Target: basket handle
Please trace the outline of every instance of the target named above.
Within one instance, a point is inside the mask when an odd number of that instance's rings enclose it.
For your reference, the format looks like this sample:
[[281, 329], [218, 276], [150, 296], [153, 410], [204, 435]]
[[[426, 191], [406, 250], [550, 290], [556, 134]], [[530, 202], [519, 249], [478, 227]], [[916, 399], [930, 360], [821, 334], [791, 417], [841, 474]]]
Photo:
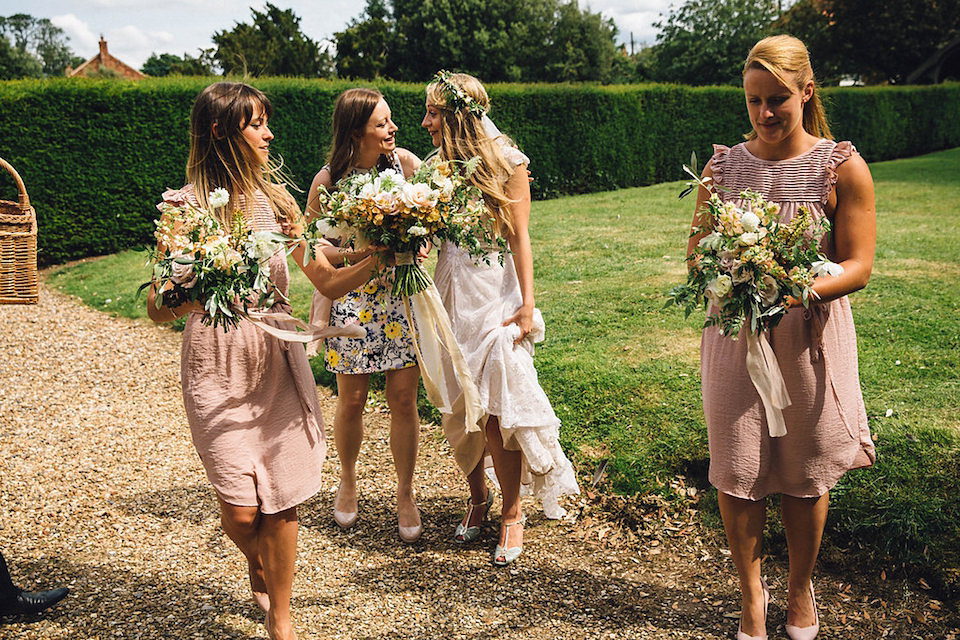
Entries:
[[26, 190], [25, 185], [21, 177], [14, 167], [2, 158], [0, 158], [0, 165], [15, 179], [19, 193], [19, 207], [23, 213], [28, 213], [30, 209], [30, 204], [29, 197]]

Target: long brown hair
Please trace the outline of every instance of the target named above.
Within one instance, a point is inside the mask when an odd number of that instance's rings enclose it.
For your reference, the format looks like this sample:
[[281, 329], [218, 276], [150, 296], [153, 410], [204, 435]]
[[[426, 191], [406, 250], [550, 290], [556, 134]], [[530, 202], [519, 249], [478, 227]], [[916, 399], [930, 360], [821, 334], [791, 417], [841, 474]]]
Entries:
[[442, 115], [440, 132], [441, 138], [438, 152], [441, 159], [466, 161], [479, 155], [481, 161], [469, 179], [482, 193], [500, 234], [504, 235], [513, 231], [511, 208], [512, 202], [505, 192], [504, 186], [516, 168], [505, 157], [500, 148], [501, 142], [491, 138], [484, 129], [481, 114], [466, 108], [459, 109], [447, 104], [449, 89], [442, 84], [447, 83], [458, 88], [475, 103], [481, 105], [485, 111], [489, 109], [490, 100], [486, 91], [478, 79], [468, 74], [457, 73], [447, 75], [443, 81], [434, 81], [426, 87], [427, 103], [439, 110]]
[[[807, 49], [803, 42], [795, 37], [787, 35], [778, 35], [765, 38], [756, 43], [749, 53], [742, 70], [743, 75], [750, 69], [767, 70], [785, 87], [802, 91], [809, 81], [814, 83], [813, 95], [803, 106], [803, 127], [806, 132], [818, 137], [832, 139], [824, 108], [821, 100]], [[744, 137], [749, 140], [756, 138], [757, 132], [753, 130]]]
[[196, 98], [192, 109], [190, 131], [191, 141], [186, 170], [187, 182], [193, 184], [197, 200], [202, 207], [207, 207], [208, 194], [217, 187], [225, 188], [230, 194], [230, 205], [217, 211], [226, 211], [223, 223], [232, 225], [232, 212], [243, 202], [244, 207], [252, 210], [254, 193], [260, 191], [267, 197], [278, 219], [296, 219], [300, 213], [299, 208], [286, 189], [280, 165], [271, 162], [264, 167], [256, 152], [247, 142], [242, 133], [254, 116], [258, 106], [269, 119], [273, 112], [272, 104], [265, 94], [253, 87], [242, 83], [219, 82], [206, 87]]
[[[343, 177], [355, 159], [359, 149], [358, 133], [362, 133], [378, 103], [383, 99], [383, 95], [375, 89], [361, 88], [353, 88], [345, 91], [339, 95], [335, 102], [332, 122], [333, 134], [331, 146], [326, 163], [331, 175], [331, 180], [334, 185]], [[389, 160], [381, 154], [376, 165], [382, 169], [392, 166]]]

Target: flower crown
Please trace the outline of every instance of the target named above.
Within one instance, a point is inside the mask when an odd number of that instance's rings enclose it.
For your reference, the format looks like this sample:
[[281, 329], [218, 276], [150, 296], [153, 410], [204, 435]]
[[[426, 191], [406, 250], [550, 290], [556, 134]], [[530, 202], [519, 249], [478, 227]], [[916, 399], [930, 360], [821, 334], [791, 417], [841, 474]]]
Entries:
[[445, 70], [439, 70], [431, 81], [440, 87], [443, 93], [447, 106], [458, 112], [462, 109], [466, 109], [478, 116], [484, 116], [487, 112], [488, 108], [480, 103], [463, 91], [463, 89], [451, 81], [452, 72]]

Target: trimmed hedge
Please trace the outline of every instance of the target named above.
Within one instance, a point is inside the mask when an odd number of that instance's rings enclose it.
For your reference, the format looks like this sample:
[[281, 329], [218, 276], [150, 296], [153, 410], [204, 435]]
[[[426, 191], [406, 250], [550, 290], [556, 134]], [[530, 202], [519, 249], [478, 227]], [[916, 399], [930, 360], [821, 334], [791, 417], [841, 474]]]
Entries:
[[[6, 125], [0, 153], [22, 174], [38, 216], [41, 263], [48, 264], [152, 243], [154, 205], [165, 188], [182, 186], [188, 147], [189, 112], [194, 98], [213, 78], [157, 78], [135, 82], [83, 79], [0, 81], [0, 106]], [[749, 127], [740, 89], [732, 87], [545, 85], [490, 85], [494, 120], [532, 159], [534, 198], [637, 186], [684, 178], [681, 168], [694, 150], [703, 164], [714, 142], [733, 145]], [[887, 160], [960, 145], [960, 122], [943, 114], [960, 112], [960, 84], [926, 87], [838, 88], [824, 91], [835, 137], [852, 140], [868, 161]], [[277, 138], [272, 147], [285, 158], [288, 174], [304, 189], [323, 162], [329, 141], [333, 101], [351, 82], [273, 78], [253, 81], [273, 100], [276, 111], [270, 125]], [[429, 139], [419, 125], [423, 115], [423, 85], [370, 82], [385, 94], [399, 128], [398, 143], [422, 157], [432, 150]], [[10, 180], [0, 197], [14, 200]]]

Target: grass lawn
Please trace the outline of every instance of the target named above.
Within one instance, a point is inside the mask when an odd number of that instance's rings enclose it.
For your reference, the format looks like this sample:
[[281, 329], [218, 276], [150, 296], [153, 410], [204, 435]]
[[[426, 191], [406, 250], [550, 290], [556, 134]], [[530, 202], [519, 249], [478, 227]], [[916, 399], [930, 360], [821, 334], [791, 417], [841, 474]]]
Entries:
[[[547, 340], [538, 347], [536, 358], [540, 379], [563, 422], [562, 441], [587, 483], [602, 464], [606, 470], [601, 485], [623, 494], [649, 490], [671, 497], [670, 481], [681, 475], [689, 483], [706, 486], [707, 446], [699, 395], [699, 317], [684, 318], [681, 308], [663, 309], [666, 291], [685, 277], [684, 250], [694, 199], [677, 200], [683, 182], [534, 202], [532, 228], [536, 267], [536, 297], [547, 324]], [[878, 239], [875, 269], [868, 288], [851, 296], [858, 331], [861, 381], [879, 456], [875, 468], [848, 474], [834, 492], [828, 535], [835, 545], [866, 545], [881, 555], [938, 568], [937, 577], [957, 585], [960, 561], [955, 542], [960, 537], [960, 305], [956, 291], [960, 282], [960, 148], [923, 156], [871, 165], [877, 192]], [[45, 281], [99, 309], [129, 317], [144, 317], [145, 296], [135, 301], [136, 286], [148, 278], [144, 253], [131, 251], [50, 270]], [[306, 315], [312, 287], [294, 268], [292, 294], [295, 311]]]

